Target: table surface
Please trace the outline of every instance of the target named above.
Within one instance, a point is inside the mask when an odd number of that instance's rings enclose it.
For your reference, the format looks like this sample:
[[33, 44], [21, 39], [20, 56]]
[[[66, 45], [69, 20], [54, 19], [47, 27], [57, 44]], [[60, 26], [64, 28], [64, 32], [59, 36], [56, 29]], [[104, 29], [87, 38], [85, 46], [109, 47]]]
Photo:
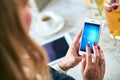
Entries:
[[[34, 30], [36, 26], [35, 26], [37, 22], [38, 22], [36, 18], [39, 16], [34, 16], [33, 22], [31, 28], [30, 35], [36, 40], [39, 45], [41, 42], [42, 41], [53, 38], [53, 37], [57, 36], [66, 32], [69, 32], [71, 37], [72, 37], [72, 40], [78, 32], [79, 32], [82, 27], [83, 21], [87, 16], [88, 14], [87, 9], [85, 5], [84, 0], [52, 0], [45, 8], [42, 12], [48, 11], [52, 11], [56, 14], [64, 18], [65, 22], [65, 24], [63, 28], [58, 32], [55, 34], [48, 37], [43, 37], [38, 35], [42, 33], [36, 32], [34, 31], [36, 30]], [[120, 41], [118, 40], [114, 40], [110, 38], [108, 29], [107, 24], [105, 27], [105, 24], [101, 30], [101, 34], [99, 43], [102, 48], [103, 49], [106, 61], [106, 71], [104, 80], [120, 80]], [[72, 76], [73, 77], [77, 80], [82, 80], [82, 77], [80, 72], [80, 68], [81, 64], [79, 64], [79, 65], [75, 67], [70, 70], [69, 70], [67, 74]], [[38, 27], [37, 27], [38, 29], [40, 28]]]

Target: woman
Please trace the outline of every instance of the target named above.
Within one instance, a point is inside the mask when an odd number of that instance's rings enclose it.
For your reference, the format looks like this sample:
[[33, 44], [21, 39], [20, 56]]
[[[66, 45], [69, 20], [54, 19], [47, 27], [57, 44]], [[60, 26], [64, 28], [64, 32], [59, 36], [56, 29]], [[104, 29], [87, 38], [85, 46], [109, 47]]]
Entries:
[[104, 76], [105, 70], [105, 62], [104, 57], [102, 51], [100, 47], [96, 45], [94, 45], [95, 58], [94, 59], [94, 65], [92, 62], [92, 57], [90, 51], [89, 44], [86, 48], [87, 52], [86, 53], [88, 54], [82, 56], [78, 56], [79, 43], [79, 39], [81, 38], [82, 31], [77, 35], [74, 41], [63, 60], [58, 64], [56, 69], [59, 71], [58, 73], [57, 71], [51, 68], [50, 68], [46, 65], [48, 61], [47, 56], [45, 53], [44, 49], [40, 46], [38, 46], [32, 41], [28, 35], [28, 33], [30, 26], [31, 20], [30, 7], [27, 0], [1, 0], [0, 5], [0, 50], [0, 79], [3, 80], [75, 80], [69, 76], [66, 75], [60, 72], [66, 72], [69, 69], [77, 65], [82, 59], [82, 68], [83, 80], [102, 80]]

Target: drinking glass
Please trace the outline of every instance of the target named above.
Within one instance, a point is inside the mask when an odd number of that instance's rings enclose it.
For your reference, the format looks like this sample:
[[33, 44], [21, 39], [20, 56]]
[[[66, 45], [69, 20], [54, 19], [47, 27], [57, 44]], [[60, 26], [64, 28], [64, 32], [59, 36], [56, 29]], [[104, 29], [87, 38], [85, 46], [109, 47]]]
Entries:
[[88, 17], [91, 18], [99, 19], [103, 19], [103, 15], [102, 17], [103, 13], [104, 5], [104, 0], [85, 0], [86, 5], [88, 9]]
[[112, 38], [120, 40], [120, 4], [119, 0], [106, 0], [105, 5], [106, 21], [107, 20], [108, 27], [110, 34], [110, 35]]

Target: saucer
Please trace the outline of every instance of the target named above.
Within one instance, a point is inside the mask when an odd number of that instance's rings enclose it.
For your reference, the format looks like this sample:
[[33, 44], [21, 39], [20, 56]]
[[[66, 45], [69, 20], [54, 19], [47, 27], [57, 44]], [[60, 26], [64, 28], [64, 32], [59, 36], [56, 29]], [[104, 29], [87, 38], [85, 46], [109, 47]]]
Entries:
[[[39, 15], [38, 24], [36, 24], [35, 28], [35, 32], [40, 36], [41, 36], [45, 37], [50, 36], [56, 33], [61, 30], [64, 26], [64, 22], [63, 18], [59, 16], [52, 12], [46, 12], [42, 13]], [[43, 18], [47, 16], [48, 18], [49, 16], [48, 21], [43, 21]], [[49, 20], [50, 17], [51, 20]]]

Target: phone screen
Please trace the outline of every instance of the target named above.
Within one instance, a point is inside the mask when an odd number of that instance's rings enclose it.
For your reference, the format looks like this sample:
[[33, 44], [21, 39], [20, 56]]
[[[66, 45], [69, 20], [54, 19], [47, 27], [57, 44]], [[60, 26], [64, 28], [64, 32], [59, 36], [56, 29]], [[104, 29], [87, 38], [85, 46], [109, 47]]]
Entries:
[[80, 51], [82, 51], [86, 52], [86, 45], [89, 44], [90, 44], [90, 49], [93, 54], [93, 48], [92, 47], [93, 43], [98, 44], [99, 37], [100, 31], [100, 25], [98, 24], [89, 23], [85, 23], [84, 26], [84, 28], [81, 41], [80, 47]]

